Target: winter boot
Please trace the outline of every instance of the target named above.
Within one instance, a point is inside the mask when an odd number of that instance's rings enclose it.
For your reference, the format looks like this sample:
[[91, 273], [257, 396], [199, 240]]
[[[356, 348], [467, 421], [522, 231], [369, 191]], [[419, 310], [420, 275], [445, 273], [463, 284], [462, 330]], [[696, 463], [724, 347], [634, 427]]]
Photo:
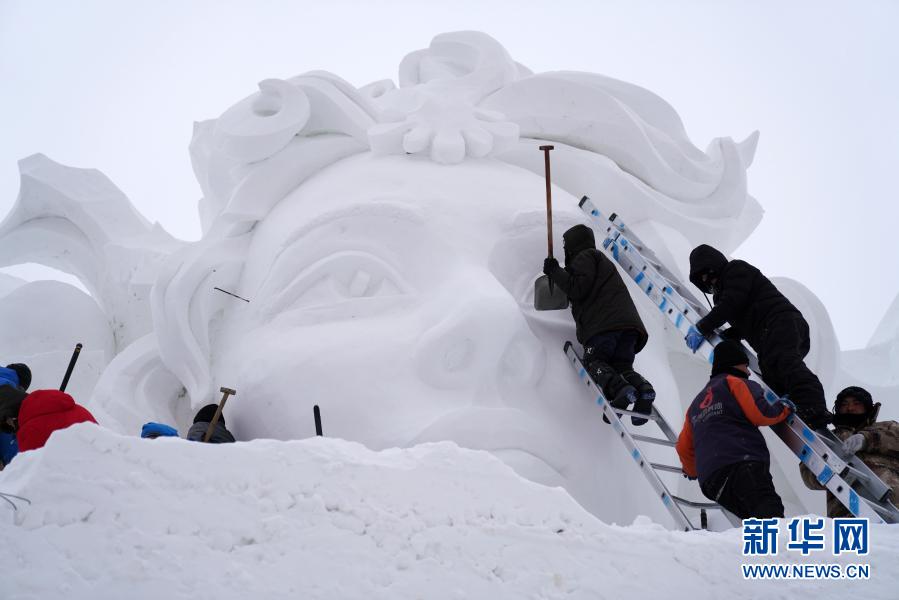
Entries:
[[[633, 412], [643, 413], [648, 415], [652, 413], [652, 405], [656, 395], [654, 388], [644, 377], [634, 370], [630, 369], [621, 373], [621, 376], [632, 386], [636, 389], [637, 395], [637, 399], [633, 408]], [[638, 426], [644, 425], [648, 420], [640, 417], [632, 416], [631, 421], [633, 425]]]
[[[608, 363], [602, 362], [598, 362], [590, 366], [588, 372], [593, 380], [602, 391], [612, 407], [620, 409], [626, 409], [629, 405], [637, 400], [637, 393], [635, 388], [631, 385], [616, 371]], [[603, 414], [603, 420], [609, 424], [608, 418]]]

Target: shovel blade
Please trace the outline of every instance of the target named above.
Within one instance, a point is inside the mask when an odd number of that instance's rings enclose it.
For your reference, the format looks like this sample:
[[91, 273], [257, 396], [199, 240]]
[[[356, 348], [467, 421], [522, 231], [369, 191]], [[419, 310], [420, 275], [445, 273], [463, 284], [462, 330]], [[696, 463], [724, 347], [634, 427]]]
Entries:
[[535, 281], [534, 298], [534, 308], [539, 311], [554, 310], [563, 310], [568, 308], [569, 303], [567, 295], [557, 286], [552, 285], [550, 278], [544, 274]]

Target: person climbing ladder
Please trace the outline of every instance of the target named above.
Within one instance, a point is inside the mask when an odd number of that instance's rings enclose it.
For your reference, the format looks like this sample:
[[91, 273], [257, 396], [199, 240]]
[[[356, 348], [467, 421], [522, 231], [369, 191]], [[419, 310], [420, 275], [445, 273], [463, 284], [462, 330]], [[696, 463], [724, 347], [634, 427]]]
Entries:
[[[634, 356], [641, 351], [648, 341], [648, 335], [630, 295], [614, 263], [596, 248], [593, 231], [585, 225], [576, 225], [563, 234], [565, 267], [561, 267], [555, 258], [546, 258], [543, 271], [569, 298], [576, 327], [577, 340], [584, 346], [583, 362], [588, 372], [615, 408], [626, 408], [634, 402], [634, 412], [650, 414], [655, 396], [654, 386], [633, 368]], [[633, 425], [644, 425], [648, 420], [632, 415]]]
[[687, 346], [695, 352], [706, 338], [726, 321], [732, 326], [721, 334], [723, 338], [737, 341], [745, 339], [757, 353], [762, 377], [771, 390], [780, 396], [787, 395], [796, 406], [798, 416], [814, 429], [823, 428], [831, 421], [832, 416], [826, 407], [824, 391], [819, 379], [805, 364], [803, 360], [810, 350], [809, 327], [799, 310], [789, 301], [759, 269], [741, 260], [728, 261], [724, 254], [709, 245], [699, 245], [690, 254], [690, 281], [705, 294], [713, 293], [714, 308], [691, 329], [686, 337]]

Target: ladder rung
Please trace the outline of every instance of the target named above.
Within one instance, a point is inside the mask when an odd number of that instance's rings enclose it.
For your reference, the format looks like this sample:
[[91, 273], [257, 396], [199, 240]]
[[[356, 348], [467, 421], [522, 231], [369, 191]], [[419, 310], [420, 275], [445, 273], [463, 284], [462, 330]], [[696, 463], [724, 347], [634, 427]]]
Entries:
[[670, 447], [675, 447], [677, 443], [668, 440], [664, 440], [657, 438], [635, 434], [631, 434], [631, 437], [636, 440]]
[[682, 473], [682, 468], [673, 466], [656, 463], [650, 463], [651, 467], [656, 470], [670, 472], [680, 474]]
[[881, 503], [875, 502], [867, 498], [862, 497], [862, 501], [867, 503], [872, 509], [883, 517], [894, 517], [896, 508], [891, 504], [887, 502], [885, 503]]
[[719, 504], [710, 502], [700, 502], [688, 500], [677, 496], [672, 495], [671, 498], [675, 501], [681, 504], [695, 508], [714, 509], [723, 509]]
[[636, 412], [624, 409], [615, 408], [610, 405], [610, 407], [616, 414], [621, 415], [627, 415], [634, 416], [646, 419], [658, 420], [658, 416], [654, 412], [651, 414]]
[[[847, 464], [846, 473], [844, 477], [851, 486], [855, 481], [860, 481], [861, 483], [866, 485], [870, 482], [870, 478], [865, 474], [859, 470]], [[854, 479], [848, 479], [850, 475]]]

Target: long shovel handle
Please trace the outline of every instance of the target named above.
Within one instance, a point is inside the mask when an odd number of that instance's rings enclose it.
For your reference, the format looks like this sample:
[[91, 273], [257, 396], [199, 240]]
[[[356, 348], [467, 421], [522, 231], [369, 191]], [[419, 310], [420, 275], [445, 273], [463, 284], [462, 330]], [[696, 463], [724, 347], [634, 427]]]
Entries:
[[60, 391], [65, 391], [70, 378], [81, 351], [82, 347], [82, 343], [77, 343], [69, 363], [60, 387]]
[[223, 408], [227, 400], [230, 395], [236, 395], [236, 391], [229, 388], [222, 387], [219, 391], [223, 392], [223, 396], [211, 421], [208, 426], [203, 439], [203, 443], [207, 443], [210, 439], [214, 430], [215, 426], [219, 420], [223, 411]]
[[552, 211], [551, 186], [550, 152], [555, 147], [551, 145], [545, 145], [538, 148], [544, 152], [545, 162], [546, 197], [547, 219], [547, 231], [548, 253], [549, 258], [553, 258]]
[[[550, 152], [555, 147], [551, 145], [543, 145], [538, 148], [544, 152], [545, 164], [546, 196], [547, 218], [547, 231], [548, 257], [553, 259], [553, 244], [552, 221], [551, 177], [550, 162]], [[549, 290], [552, 295], [554, 285], [551, 277], [549, 280]]]

